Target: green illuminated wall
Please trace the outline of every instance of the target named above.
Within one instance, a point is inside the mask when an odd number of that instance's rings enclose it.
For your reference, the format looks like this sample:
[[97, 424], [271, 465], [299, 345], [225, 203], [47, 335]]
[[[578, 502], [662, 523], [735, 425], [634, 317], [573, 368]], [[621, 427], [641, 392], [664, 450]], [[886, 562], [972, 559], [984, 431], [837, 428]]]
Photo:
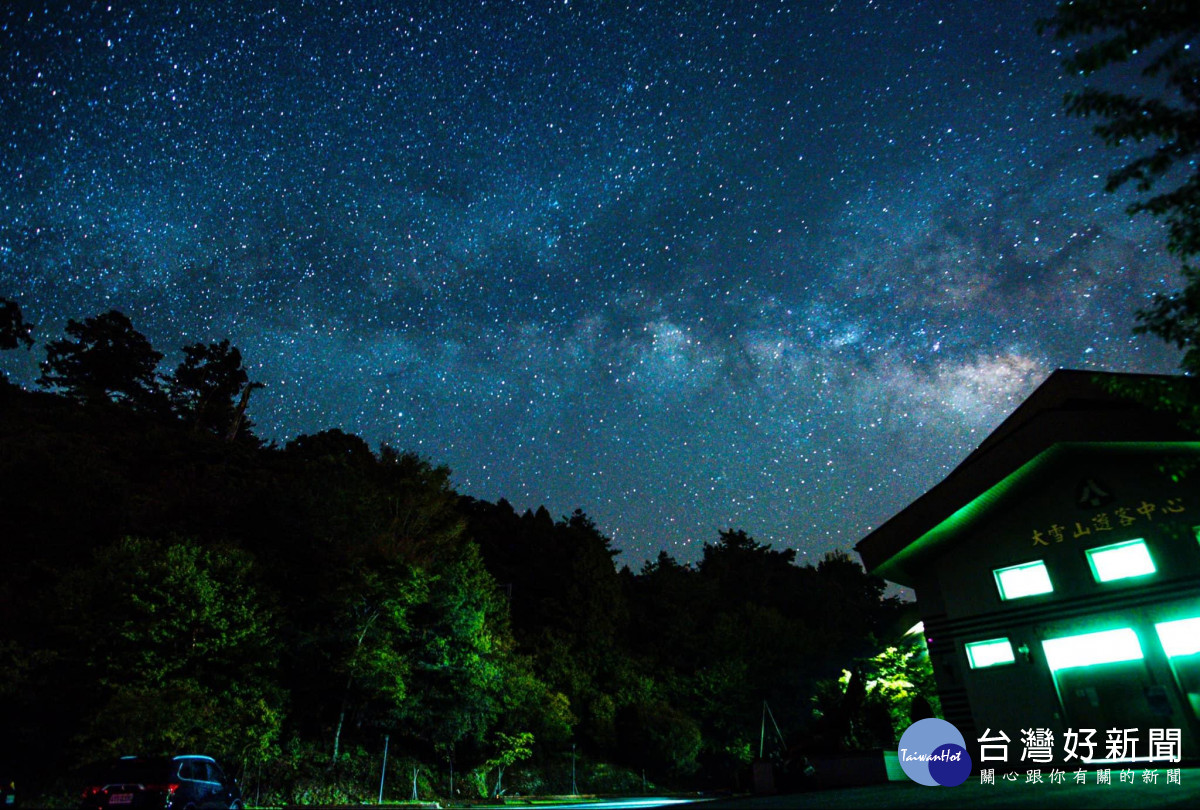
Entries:
[[[1200, 525], [1200, 481], [1175, 481], [1158, 470], [1166, 454], [1183, 451], [1200, 456], [1200, 445], [1106, 444], [1063, 444], [1046, 451], [970, 501], [888, 563], [914, 584], [923, 615], [936, 635], [939, 624], [949, 628], [930, 648], [942, 695], [965, 692], [976, 732], [999, 726], [1018, 736], [1021, 728], [1050, 727], [1062, 732], [1075, 716], [1122, 723], [1163, 726], [1162, 707], [1192, 716], [1187, 703], [1191, 691], [1200, 707], [1200, 653], [1169, 664], [1154, 629], [1167, 608], [1138, 595], [1150, 588], [1163, 592], [1165, 601], [1195, 597], [1200, 606], [1200, 547], [1194, 527]], [[1043, 642], [1132, 627], [1141, 655], [1071, 666], [1069, 648]], [[1149, 565], [1140, 564], [1140, 576], [1099, 581], [1087, 551], [1144, 539]], [[1053, 591], [1003, 600], [994, 571], [1033, 562], [1044, 562]], [[973, 667], [965, 644], [1007, 638], [1013, 653], [988, 657], [986, 646], [977, 649], [991, 665]], [[1114, 639], [1100, 635], [1102, 653], [1121, 649]], [[1097, 504], [1080, 503], [1079, 494], [1086, 488]], [[1155, 691], [1174, 683], [1165, 696]], [[1134, 649], [1125, 633], [1126, 652]], [[1200, 738], [1193, 728], [1188, 739]]]
[[[904, 561], [905, 568], [925, 572], [926, 586], [938, 588], [943, 609], [948, 615], [984, 614], [1058, 600], [1076, 598], [1182, 576], [1200, 576], [1200, 547], [1191, 532], [1200, 519], [1200, 488], [1192, 481], [1175, 482], [1157, 470], [1164, 450], [1161, 446], [1127, 445], [1116, 447], [1090, 444], [1059, 446], [1041, 455], [963, 507], [911, 546]], [[1087, 556], [1088, 549], [1139, 539], [1147, 540], [1156, 571], [1134, 581], [1097, 583]], [[994, 570], [1044, 560], [1054, 589], [1052, 593], [1006, 601], [1001, 598]], [[1088, 481], [1097, 481], [1111, 499], [1099, 507], [1079, 508], [1076, 494]], [[1145, 506], [1148, 516], [1136, 511]]]

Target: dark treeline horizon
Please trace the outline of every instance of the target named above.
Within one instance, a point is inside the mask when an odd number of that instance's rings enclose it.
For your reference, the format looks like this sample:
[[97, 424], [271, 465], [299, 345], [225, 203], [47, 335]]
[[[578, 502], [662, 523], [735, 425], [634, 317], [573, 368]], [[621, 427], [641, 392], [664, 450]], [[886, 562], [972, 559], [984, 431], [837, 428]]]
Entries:
[[[445, 466], [335, 429], [267, 445], [254, 436], [244, 405], [253, 386], [229, 342], [185, 348], [184, 361], [168, 376], [157, 373], [158, 354], [116, 311], [68, 326], [68, 339], [48, 342], [42, 393], [0, 382], [0, 645], [0, 708], [8, 728], [0, 755], [48, 796], [65, 795], [80, 766], [112, 755], [198, 751], [223, 757], [260, 796], [279, 801], [352, 800], [373, 796], [384, 734], [393, 759], [413, 763], [424, 791], [446, 796], [453, 772], [456, 797], [502, 792], [568, 792], [572, 756], [585, 792], [641, 789], [642, 779], [675, 786], [737, 787], [760, 752], [794, 773], [806, 757], [892, 744], [908, 718], [936, 702], [926, 662], [917, 651], [893, 648], [904, 607], [844, 552], [798, 566], [794, 549], [774, 549], [733, 528], [718, 532], [696, 564], [681, 564], [664, 551], [637, 570], [615, 565], [616, 550], [582, 510], [554, 519], [544, 507], [519, 513], [504, 499], [491, 503], [455, 493]], [[764, 705], [780, 727], [762, 747]]]

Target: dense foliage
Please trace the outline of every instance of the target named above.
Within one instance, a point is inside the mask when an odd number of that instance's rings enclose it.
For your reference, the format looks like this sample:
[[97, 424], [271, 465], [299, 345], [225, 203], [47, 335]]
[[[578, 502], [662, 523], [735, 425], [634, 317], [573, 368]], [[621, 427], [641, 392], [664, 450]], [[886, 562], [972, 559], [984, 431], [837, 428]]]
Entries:
[[[70, 323], [67, 339], [49, 342], [44, 393], [0, 385], [0, 710], [7, 728], [0, 757], [47, 796], [77, 788], [72, 769], [110, 754], [199, 751], [221, 756], [238, 772], [253, 800], [358, 801], [375, 798], [386, 736], [396, 799], [419, 793], [569, 792], [573, 764], [579, 791], [640, 789], [643, 779], [677, 785], [736, 786], [759, 751], [765, 705], [780, 728], [765, 754], [786, 762], [808, 752], [887, 743], [919, 690], [911, 683], [887, 704], [898, 720], [866, 741], [830, 725], [829, 715], [860, 710], [830, 685], [877, 654], [899, 608], [853, 560], [835, 553], [811, 565], [735, 530], [721, 532], [696, 565], [682, 565], [665, 552], [636, 571], [617, 567], [612, 544], [582, 511], [556, 520], [544, 509], [524, 512], [458, 495], [441, 466], [335, 429], [270, 446], [254, 438], [238, 411], [251, 385], [228, 342], [190, 346], [175, 373], [159, 376], [157, 353], [122, 314]], [[810, 743], [790, 749], [779, 738]], [[12, 321], [26, 335], [18, 309]]]

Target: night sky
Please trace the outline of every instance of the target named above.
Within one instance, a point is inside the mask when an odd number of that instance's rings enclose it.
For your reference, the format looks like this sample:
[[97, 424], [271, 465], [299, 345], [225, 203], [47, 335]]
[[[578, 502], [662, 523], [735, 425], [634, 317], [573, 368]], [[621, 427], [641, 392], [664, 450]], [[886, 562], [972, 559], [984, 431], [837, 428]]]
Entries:
[[[1104, 193], [1103, 177], [1122, 157], [1061, 111], [1062, 93], [1081, 84], [1063, 75], [1055, 42], [1034, 32], [1051, 1], [717, 2], [122, 3], [18, 3], [0, 12], [0, 294], [18, 301], [41, 342], [62, 337], [65, 322], [120, 308], [175, 367], [184, 344], [228, 338], [241, 349], [252, 378], [268, 384], [250, 403], [259, 436], [280, 441], [334, 427], [449, 465], [458, 492], [562, 516], [582, 507], [635, 569], [662, 549], [689, 563], [727, 527], [812, 556], [846, 548], [942, 478], [1055, 367], [1171, 372], [1179, 356], [1152, 337], [1131, 338], [1134, 310], [1177, 282], [1158, 223], [1124, 214], [1130, 197]], [[0, 356], [10, 379], [32, 386], [44, 347]]]

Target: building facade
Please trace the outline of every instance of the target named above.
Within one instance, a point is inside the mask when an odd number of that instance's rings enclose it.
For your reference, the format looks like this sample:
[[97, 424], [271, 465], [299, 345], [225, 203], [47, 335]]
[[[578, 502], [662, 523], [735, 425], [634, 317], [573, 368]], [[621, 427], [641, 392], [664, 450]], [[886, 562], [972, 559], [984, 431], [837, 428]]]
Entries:
[[1109, 391], [1112, 382], [1150, 389], [1159, 384], [1188, 386], [1185, 380], [1060, 370], [1051, 376], [947, 478], [860, 542], [857, 548], [869, 572], [914, 589], [945, 716], [973, 743], [976, 765], [1007, 762], [1011, 768], [1051, 762], [1076, 767], [1084, 763], [1163, 762], [1176, 757], [1200, 759], [1200, 439], [1171, 416]]

